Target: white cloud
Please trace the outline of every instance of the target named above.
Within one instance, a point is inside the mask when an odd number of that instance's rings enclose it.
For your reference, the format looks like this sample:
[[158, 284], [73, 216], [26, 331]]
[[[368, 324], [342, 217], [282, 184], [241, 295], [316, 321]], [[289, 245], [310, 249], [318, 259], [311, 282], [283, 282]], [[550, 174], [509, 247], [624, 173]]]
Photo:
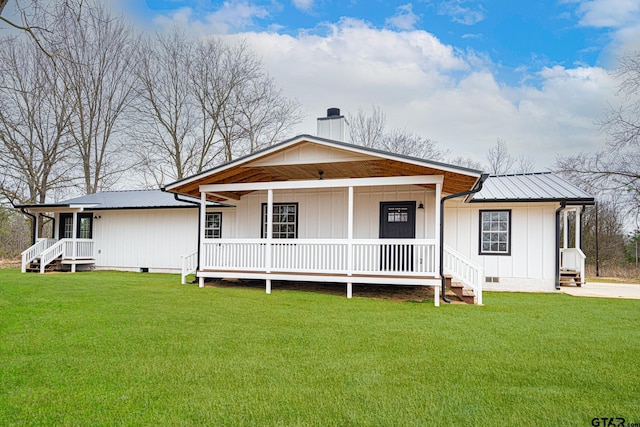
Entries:
[[615, 83], [605, 69], [595, 67], [543, 68], [534, 74], [538, 84], [534, 86], [524, 84], [510, 86], [498, 83], [490, 71], [495, 67], [485, 55], [470, 51], [460, 51], [444, 44], [431, 34], [420, 30], [396, 32], [385, 29], [376, 29], [359, 20], [345, 19], [329, 27], [326, 36], [303, 34], [297, 36], [261, 33], [244, 33], [236, 36], [247, 40], [263, 58], [266, 67], [287, 95], [298, 99], [308, 112], [308, 118], [296, 129], [296, 133], [315, 133], [315, 119], [323, 115], [328, 107], [339, 106], [345, 114], [376, 104], [384, 110], [390, 127], [400, 127], [438, 141], [456, 155], [470, 156], [483, 161], [487, 149], [493, 145], [498, 137], [506, 140], [512, 153], [534, 156], [539, 170], [553, 166], [557, 154], [567, 155], [583, 151], [594, 151], [602, 145], [603, 137], [596, 124], [609, 103], [614, 103]]
[[627, 25], [631, 23], [636, 23], [640, 17], [640, 1], [636, 0], [588, 0], [580, 3], [577, 12], [580, 17], [580, 25], [585, 26], [603, 28], [601, 27], [615, 28], [619, 28]]
[[314, 4], [314, 0], [292, 0], [293, 5], [298, 9], [304, 12], [310, 11], [312, 8]]
[[466, 7], [465, 4], [470, 2], [467, 0], [445, 0], [440, 3], [438, 13], [441, 15], [447, 15], [451, 17], [452, 21], [465, 25], [473, 25], [485, 19], [484, 10], [481, 5], [478, 6], [474, 9], [470, 7]]
[[413, 12], [413, 7], [411, 3], [397, 7], [397, 11], [398, 10], [397, 14], [392, 17], [386, 19], [387, 25], [400, 30], [412, 30], [421, 18]]
[[268, 10], [264, 7], [253, 5], [246, 1], [238, 0], [232, 0], [230, 1], [225, 1], [219, 9], [211, 13], [205, 14], [203, 19], [194, 19], [195, 14], [191, 8], [183, 8], [176, 11], [172, 14], [168, 16], [160, 15], [155, 18], [155, 22], [159, 25], [166, 28], [175, 25], [187, 27], [191, 30], [202, 32], [220, 34], [227, 34], [245, 30], [255, 26], [255, 20], [265, 18], [269, 16]]

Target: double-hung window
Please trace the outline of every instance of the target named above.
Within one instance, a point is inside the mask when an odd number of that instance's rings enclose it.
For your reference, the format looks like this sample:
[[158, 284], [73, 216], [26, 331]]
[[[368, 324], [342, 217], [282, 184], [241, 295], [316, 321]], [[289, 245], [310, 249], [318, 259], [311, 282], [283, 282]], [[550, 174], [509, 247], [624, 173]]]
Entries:
[[[273, 203], [273, 210], [272, 239], [290, 239], [297, 238], [298, 234], [298, 203]], [[262, 234], [263, 239], [267, 237], [267, 203], [262, 203]]]
[[511, 249], [511, 210], [480, 210], [480, 242], [479, 253], [482, 255], [510, 255]]
[[207, 212], [205, 220], [205, 238], [221, 238], [221, 231], [222, 213], [218, 212], [208, 213]]

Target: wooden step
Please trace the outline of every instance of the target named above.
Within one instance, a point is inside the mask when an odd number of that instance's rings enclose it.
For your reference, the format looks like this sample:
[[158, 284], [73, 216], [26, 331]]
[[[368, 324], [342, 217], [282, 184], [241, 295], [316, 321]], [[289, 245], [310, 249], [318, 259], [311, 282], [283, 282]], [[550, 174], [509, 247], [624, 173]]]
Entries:
[[580, 287], [582, 283], [581, 274], [574, 270], [561, 270], [560, 275], [560, 286], [576, 286]]
[[[36, 259], [30, 263], [26, 268], [26, 272], [35, 273], [40, 273], [40, 259]], [[53, 261], [45, 266], [45, 273], [54, 271], [58, 269], [61, 264], [61, 259], [58, 258]]]
[[445, 277], [447, 286], [456, 298], [461, 301], [468, 304], [476, 304], [475, 292], [471, 289], [465, 288], [462, 283], [451, 279], [453, 278], [447, 276]]

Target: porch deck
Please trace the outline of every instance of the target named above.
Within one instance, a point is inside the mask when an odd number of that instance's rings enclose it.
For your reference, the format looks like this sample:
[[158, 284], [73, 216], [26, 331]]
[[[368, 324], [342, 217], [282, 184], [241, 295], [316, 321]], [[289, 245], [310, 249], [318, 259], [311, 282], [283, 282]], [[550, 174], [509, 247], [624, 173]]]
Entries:
[[[433, 286], [438, 305], [441, 281], [438, 271], [440, 262], [437, 241], [430, 239], [289, 239], [282, 241], [275, 239], [205, 239], [201, 246], [200, 261], [197, 250], [183, 258], [183, 284], [187, 274], [195, 273], [202, 288], [205, 278], [223, 278], [264, 280], [267, 293], [271, 292], [271, 280], [345, 283], [347, 288], [347, 298], [351, 297], [353, 283], [424, 286]], [[462, 259], [447, 247], [445, 251], [445, 265], [448, 274], [453, 274], [476, 292], [481, 303], [481, 288], [482, 272], [468, 260]]]

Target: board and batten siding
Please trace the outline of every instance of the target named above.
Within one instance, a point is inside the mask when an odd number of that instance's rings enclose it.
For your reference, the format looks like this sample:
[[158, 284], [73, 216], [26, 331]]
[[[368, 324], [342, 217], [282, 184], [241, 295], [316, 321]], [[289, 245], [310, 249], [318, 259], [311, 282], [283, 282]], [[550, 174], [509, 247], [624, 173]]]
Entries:
[[[338, 189], [317, 189], [274, 191], [273, 203], [298, 203], [298, 239], [347, 239], [347, 217], [348, 191], [345, 187]], [[434, 191], [416, 186], [388, 186], [384, 187], [358, 187], [354, 189], [354, 238], [358, 239], [379, 238], [379, 223], [380, 201], [416, 201], [416, 207], [422, 202], [426, 208], [417, 210], [416, 221], [416, 238], [433, 238], [435, 234], [435, 204]], [[236, 237], [241, 238], [256, 238], [260, 236], [261, 228], [261, 205], [267, 202], [267, 193], [263, 191], [249, 194], [236, 201]], [[425, 223], [427, 232], [425, 237]]]
[[[197, 249], [198, 234], [198, 208], [176, 208], [172, 209], [103, 210], [94, 212], [94, 216], [101, 216], [93, 221], [93, 238], [95, 242], [96, 269], [110, 269], [138, 271], [142, 268], [148, 268], [150, 272], [179, 272], [181, 267], [181, 257]], [[233, 209], [215, 210], [209, 208], [208, 212], [222, 211], [223, 237], [229, 237], [230, 231], [235, 228], [234, 213]]]
[[[555, 291], [555, 212], [558, 206], [556, 203], [463, 203], [453, 199], [445, 205], [445, 244], [456, 250], [483, 267], [485, 277], [498, 277], [499, 283], [483, 283], [484, 289], [502, 291]], [[511, 255], [479, 255], [480, 223], [479, 210], [511, 210]]]

